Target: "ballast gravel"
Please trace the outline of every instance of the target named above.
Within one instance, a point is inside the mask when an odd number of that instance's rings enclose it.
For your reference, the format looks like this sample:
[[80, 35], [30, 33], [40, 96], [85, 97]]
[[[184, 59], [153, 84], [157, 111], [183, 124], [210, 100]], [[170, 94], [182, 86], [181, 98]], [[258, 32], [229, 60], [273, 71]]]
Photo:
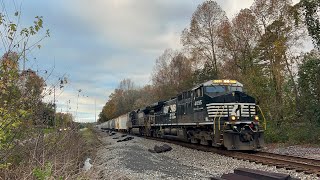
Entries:
[[101, 140], [104, 145], [99, 148], [97, 154], [97, 158], [94, 163], [94, 171], [98, 172], [98, 179], [127, 180], [148, 179], [152, 180], [159, 179], [168, 179], [172, 180], [179, 179], [209, 179], [212, 177], [219, 177], [224, 174], [229, 173], [233, 173], [233, 170], [237, 168], [249, 168], [273, 172], [290, 174], [291, 177], [300, 178], [304, 180], [318, 179], [316, 175], [307, 175], [303, 173], [299, 173], [292, 170], [279, 169], [274, 166], [268, 166], [235, 159], [229, 157], [223, 156], [209, 152], [204, 152], [183, 147], [169, 143], [173, 150], [162, 153], [152, 153], [147, 150], [152, 148], [156, 145], [163, 145], [164, 143], [135, 136], [131, 141], [117, 142], [117, 139], [111, 139], [114, 137], [119, 137], [123, 134], [118, 133], [114, 136], [110, 136], [106, 133], [102, 133]]
[[268, 145], [265, 150], [265, 151], [278, 154], [288, 155], [302, 157], [307, 158], [320, 160], [320, 147], [306, 146], [305, 144], [304, 146], [300, 145], [296, 145], [288, 146], [280, 144], [276, 144], [274, 145]]

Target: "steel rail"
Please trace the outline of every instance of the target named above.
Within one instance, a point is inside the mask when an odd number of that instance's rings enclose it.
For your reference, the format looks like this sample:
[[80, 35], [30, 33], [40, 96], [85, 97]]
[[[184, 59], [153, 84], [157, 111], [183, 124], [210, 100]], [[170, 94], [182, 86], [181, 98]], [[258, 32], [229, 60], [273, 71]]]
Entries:
[[221, 148], [217, 148], [209, 146], [206, 146], [198, 144], [193, 144], [185, 142], [157, 138], [151, 137], [147, 137], [145, 138], [163, 142], [170, 143], [197, 150], [202, 151], [215, 153], [226, 156], [231, 157], [236, 159], [247, 160], [251, 162], [260, 163], [266, 165], [276, 166], [278, 168], [284, 168], [288, 170], [294, 170], [297, 172], [303, 172], [306, 174], [314, 174], [320, 177], [320, 160], [314, 159], [305, 158], [301, 157], [286, 155], [277, 154], [265, 152], [249, 152], [229, 151]]

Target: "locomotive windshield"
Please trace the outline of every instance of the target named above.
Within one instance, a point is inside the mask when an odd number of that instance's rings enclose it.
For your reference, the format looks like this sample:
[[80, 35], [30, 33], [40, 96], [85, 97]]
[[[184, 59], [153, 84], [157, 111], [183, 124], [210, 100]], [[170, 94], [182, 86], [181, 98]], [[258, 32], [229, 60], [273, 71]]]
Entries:
[[205, 87], [205, 92], [208, 93], [222, 93], [227, 91], [227, 86], [207, 86], [209, 87]]
[[231, 92], [234, 91], [238, 91], [242, 92], [242, 90], [243, 92], [242, 87], [238, 86], [229, 86], [229, 88]]
[[238, 91], [242, 92], [242, 87], [238, 86], [227, 86], [221, 85], [218, 85], [214, 86], [206, 86], [205, 89], [205, 93], [209, 95], [213, 95], [222, 94], [228, 92]]

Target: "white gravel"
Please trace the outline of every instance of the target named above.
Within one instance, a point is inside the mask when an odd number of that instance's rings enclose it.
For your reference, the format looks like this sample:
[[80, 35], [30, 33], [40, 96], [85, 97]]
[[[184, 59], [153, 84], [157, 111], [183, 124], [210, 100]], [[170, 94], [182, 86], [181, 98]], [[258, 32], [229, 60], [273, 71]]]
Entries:
[[301, 157], [320, 160], [320, 148], [318, 147], [311, 146], [305, 145], [300, 145], [288, 146], [281, 144], [271, 144], [273, 145], [268, 145], [265, 150], [265, 151], [273, 153], [288, 155], [296, 156]]
[[103, 179], [124, 180], [128, 179], [132, 180], [139, 179], [210, 179], [210, 177], [217, 176], [228, 173], [232, 173], [234, 169], [242, 167], [273, 172], [290, 174], [292, 177], [304, 179], [319, 179], [314, 175], [306, 175], [303, 173], [298, 173], [292, 170], [278, 169], [274, 166], [268, 166], [235, 159], [208, 152], [198, 151], [172, 144], [168, 144], [173, 148], [171, 151], [159, 154], [155, 153], [151, 153], [147, 150], [152, 148], [156, 145], [162, 145], [164, 143], [137, 137], [130, 141], [122, 142], [116, 142], [118, 139], [111, 139], [121, 134], [118, 133], [113, 136], [108, 136], [105, 132], [101, 139], [105, 145], [97, 150], [97, 158], [93, 164], [95, 171], [99, 172], [98, 178]]

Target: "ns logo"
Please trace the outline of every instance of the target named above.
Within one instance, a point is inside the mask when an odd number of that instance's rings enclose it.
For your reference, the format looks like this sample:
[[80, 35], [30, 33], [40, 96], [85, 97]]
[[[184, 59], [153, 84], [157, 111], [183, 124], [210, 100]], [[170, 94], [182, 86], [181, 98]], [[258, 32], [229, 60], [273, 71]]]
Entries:
[[231, 111], [231, 115], [236, 116], [240, 116], [240, 113], [242, 109], [241, 110], [241, 105], [239, 104], [235, 104], [232, 109]]

